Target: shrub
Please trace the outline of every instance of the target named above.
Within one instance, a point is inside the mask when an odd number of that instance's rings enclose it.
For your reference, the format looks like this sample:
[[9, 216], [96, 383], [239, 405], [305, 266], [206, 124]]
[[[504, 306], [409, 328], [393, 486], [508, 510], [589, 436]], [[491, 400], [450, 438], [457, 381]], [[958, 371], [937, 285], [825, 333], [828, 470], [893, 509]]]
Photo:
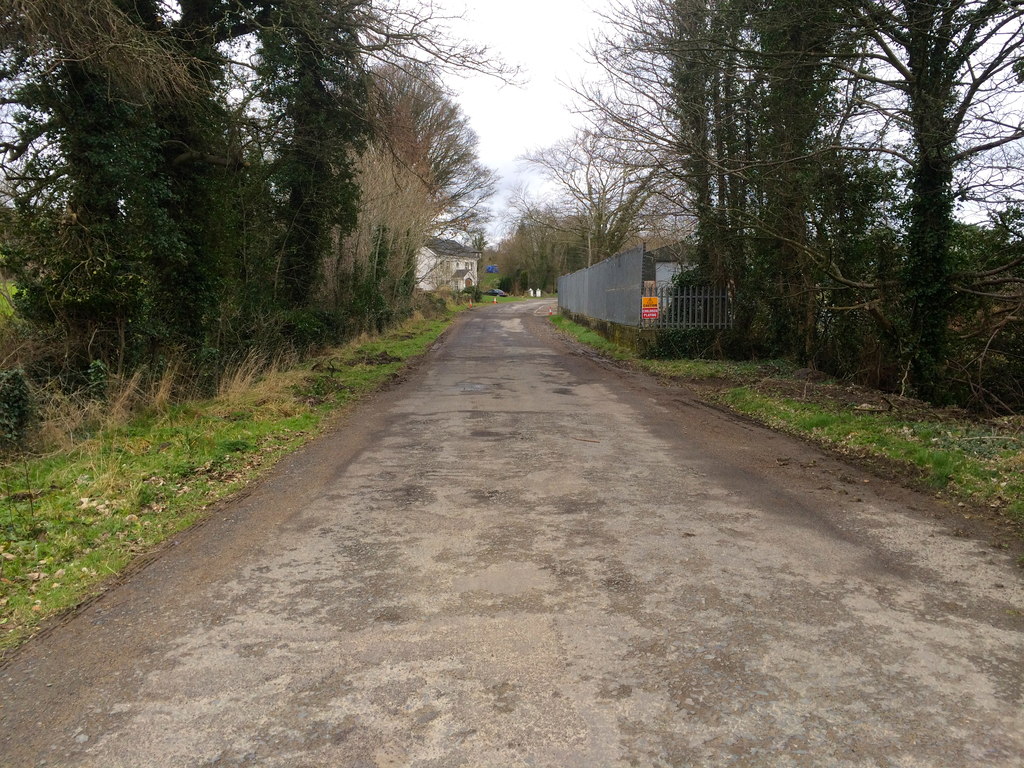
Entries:
[[24, 371], [20, 369], [9, 369], [0, 371], [0, 446], [6, 451], [23, 445], [27, 434], [32, 412], [29, 388]]
[[87, 390], [90, 395], [98, 399], [104, 398], [107, 393], [109, 382], [109, 370], [107, 365], [101, 360], [95, 358], [90, 364], [87, 370]]
[[286, 340], [297, 349], [304, 350], [327, 342], [333, 339], [335, 335], [336, 325], [332, 316], [328, 312], [314, 308], [289, 310], [285, 315], [283, 334]]
[[706, 359], [720, 357], [720, 343], [721, 331], [709, 329], [665, 329], [658, 333], [655, 343], [650, 349], [646, 356], [654, 359], [669, 358], [681, 358]]

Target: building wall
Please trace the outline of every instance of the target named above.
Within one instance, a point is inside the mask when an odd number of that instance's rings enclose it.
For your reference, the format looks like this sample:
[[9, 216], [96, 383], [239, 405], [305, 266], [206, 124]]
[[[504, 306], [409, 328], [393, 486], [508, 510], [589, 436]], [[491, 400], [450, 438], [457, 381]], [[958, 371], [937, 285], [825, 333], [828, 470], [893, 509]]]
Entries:
[[473, 285], [477, 285], [479, 281], [478, 276], [479, 257], [465, 256], [453, 256], [439, 255], [430, 248], [424, 247], [417, 253], [417, 287], [425, 291], [431, 291], [446, 287], [456, 290], [461, 290], [465, 285], [465, 277], [454, 281], [452, 275], [460, 269], [468, 269]]
[[668, 285], [682, 270], [682, 265], [671, 262], [661, 262], [655, 264], [656, 274], [655, 280], [660, 285]]

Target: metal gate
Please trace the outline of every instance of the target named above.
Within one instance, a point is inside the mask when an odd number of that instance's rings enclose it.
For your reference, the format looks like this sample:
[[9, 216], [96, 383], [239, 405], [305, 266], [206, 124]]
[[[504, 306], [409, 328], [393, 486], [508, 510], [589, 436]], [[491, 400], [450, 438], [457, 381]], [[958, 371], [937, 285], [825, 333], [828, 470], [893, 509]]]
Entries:
[[645, 328], [696, 329], [726, 329], [732, 326], [732, 309], [730, 297], [726, 289], [710, 285], [680, 286], [657, 286], [653, 293], [658, 299], [658, 317], [653, 319], [643, 319], [640, 324]]

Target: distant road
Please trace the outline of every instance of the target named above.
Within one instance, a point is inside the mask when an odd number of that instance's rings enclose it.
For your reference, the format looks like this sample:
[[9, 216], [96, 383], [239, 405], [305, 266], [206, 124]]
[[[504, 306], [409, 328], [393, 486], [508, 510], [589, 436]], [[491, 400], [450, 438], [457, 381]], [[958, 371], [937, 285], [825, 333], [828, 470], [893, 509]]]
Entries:
[[557, 336], [546, 320], [548, 301], [475, 308], [406, 379], [360, 408], [334, 431], [286, 461], [251, 494], [223, 507], [123, 584], [17, 654], [0, 672], [0, 766], [332, 768], [486, 766], [848, 766], [963, 767], [1024, 766], [1024, 582], [1004, 556], [953, 534], [930, 515], [931, 500], [887, 485], [803, 445], [703, 406], [681, 389], [616, 369]]

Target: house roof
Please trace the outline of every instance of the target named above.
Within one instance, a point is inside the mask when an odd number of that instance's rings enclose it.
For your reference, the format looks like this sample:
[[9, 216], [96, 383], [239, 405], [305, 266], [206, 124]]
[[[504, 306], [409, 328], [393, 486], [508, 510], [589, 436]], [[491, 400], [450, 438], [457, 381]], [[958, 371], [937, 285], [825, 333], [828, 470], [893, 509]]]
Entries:
[[452, 275], [453, 279], [460, 279], [464, 278], [470, 274], [470, 270], [466, 269], [455, 270]]
[[425, 244], [425, 246], [439, 255], [471, 259], [479, 259], [481, 256], [481, 252], [471, 249], [456, 241], [437, 238], [429, 238]]

